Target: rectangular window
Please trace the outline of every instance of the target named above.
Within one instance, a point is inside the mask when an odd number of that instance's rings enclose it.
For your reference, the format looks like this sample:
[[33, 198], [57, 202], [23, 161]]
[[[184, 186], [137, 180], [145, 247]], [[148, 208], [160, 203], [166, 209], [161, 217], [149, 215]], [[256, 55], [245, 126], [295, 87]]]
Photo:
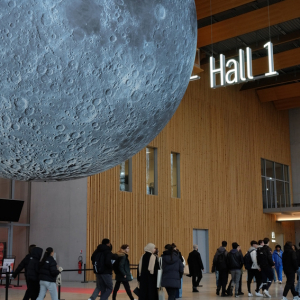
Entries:
[[147, 147], [146, 150], [146, 190], [147, 194], [152, 195], [156, 195], [158, 194], [157, 183], [157, 149], [152, 147]]
[[132, 192], [132, 160], [131, 158], [120, 164], [120, 191], [123, 191]]
[[178, 198], [180, 198], [180, 154], [178, 153], [171, 153], [171, 197]]
[[261, 172], [262, 184], [263, 206], [264, 209], [269, 208], [279, 208], [290, 207], [291, 205], [289, 187], [289, 166], [274, 162], [265, 159], [261, 159]]

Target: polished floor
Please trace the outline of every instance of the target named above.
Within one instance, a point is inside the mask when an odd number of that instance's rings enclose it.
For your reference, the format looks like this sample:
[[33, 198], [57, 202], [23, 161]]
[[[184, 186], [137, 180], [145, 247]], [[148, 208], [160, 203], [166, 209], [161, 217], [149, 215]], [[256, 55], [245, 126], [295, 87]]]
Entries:
[[[192, 293], [191, 285], [191, 279], [185, 276], [184, 275], [183, 288], [183, 295], [182, 300], [193, 299], [213, 299], [211, 300], [217, 299], [222, 300], [215, 293], [216, 289], [215, 284], [215, 278], [214, 274], [204, 274], [203, 278], [200, 284], [204, 286], [198, 288], [200, 293]], [[83, 284], [76, 282], [63, 282], [61, 290], [61, 299], [70, 300], [87, 300], [91, 294], [95, 286], [95, 283], [91, 282]], [[284, 286], [285, 280], [284, 276], [283, 284], [273, 283], [269, 291], [273, 299], [282, 299], [282, 294]], [[19, 300], [23, 299], [25, 289], [24, 285], [21, 288], [10, 288], [9, 293], [8, 300]], [[246, 294], [239, 297], [241, 298], [248, 299], [246, 287], [246, 272], [243, 276], [242, 291]], [[129, 299], [123, 288], [118, 294], [117, 299]], [[1, 285], [0, 290], [0, 299], [5, 300], [5, 290]], [[136, 287], [137, 283], [135, 280], [130, 283], [132, 291]], [[50, 300], [51, 298], [48, 292], [45, 300]], [[293, 298], [290, 292], [287, 297], [289, 299]], [[260, 297], [254, 297], [251, 299], [255, 299], [260, 299]], [[255, 283], [252, 283], [253, 291], [254, 289]], [[167, 295], [165, 292], [165, 299], [167, 299]], [[25, 284], [22, 281], [20, 284]], [[227, 297], [232, 299], [234, 297]]]

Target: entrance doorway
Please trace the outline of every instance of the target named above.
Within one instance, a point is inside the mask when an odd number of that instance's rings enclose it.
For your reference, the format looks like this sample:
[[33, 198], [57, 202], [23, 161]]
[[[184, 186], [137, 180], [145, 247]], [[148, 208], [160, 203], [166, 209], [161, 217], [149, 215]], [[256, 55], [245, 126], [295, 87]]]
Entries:
[[193, 244], [199, 245], [198, 246], [198, 250], [201, 256], [204, 267], [204, 272], [202, 273], [209, 273], [209, 249], [208, 230], [198, 229], [193, 229]]

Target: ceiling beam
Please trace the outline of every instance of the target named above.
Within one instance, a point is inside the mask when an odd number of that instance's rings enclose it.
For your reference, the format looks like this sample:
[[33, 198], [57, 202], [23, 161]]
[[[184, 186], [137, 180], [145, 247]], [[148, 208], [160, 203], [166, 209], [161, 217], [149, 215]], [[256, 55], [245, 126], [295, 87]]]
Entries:
[[[271, 38], [271, 40], [274, 46], [282, 44], [293, 41], [299, 39], [300, 39], [300, 30], [297, 30], [292, 32], [285, 35], [279, 35], [281, 36]], [[264, 44], [265, 46], [266, 41], [262, 41], [262, 42], [257, 43], [247, 46], [252, 49], [252, 52], [258, 51], [264, 49]], [[231, 58], [239, 55], [238, 54], [239, 49], [235, 49], [222, 53], [224, 54], [226, 58]], [[205, 58], [201, 60], [201, 65], [208, 64], [209, 62], [209, 57], [205, 57]], [[216, 57], [216, 61], [219, 61], [219, 57]], [[246, 47], [241, 47], [241, 49], [245, 48]]]
[[267, 102], [281, 100], [289, 98], [293, 98], [300, 97], [300, 83], [292, 83], [290, 84], [284, 85], [276, 87], [269, 88], [256, 90], [256, 92], [261, 102]]
[[[291, 67], [298, 65], [300, 65], [300, 48], [296, 48], [291, 50], [285, 51], [274, 55], [274, 67], [275, 71]], [[253, 74], [254, 76], [266, 73], [268, 72], [268, 57], [263, 57], [257, 59], [253, 61]]]
[[[248, 33], [265, 28], [269, 26], [268, 11], [268, 6], [260, 9], [235, 17], [222, 21], [216, 23], [212, 25], [213, 40], [211, 37], [211, 25], [198, 29], [198, 41], [197, 46], [198, 48], [222, 41]], [[274, 25], [300, 17], [300, 0], [286, 0], [269, 6], [270, 26]]]
[[281, 100], [275, 101], [273, 102], [276, 109], [279, 110], [286, 110], [295, 108], [300, 107], [300, 97], [296, 97], [294, 98], [289, 98]]
[[228, 1], [221, 0], [214, 0], [212, 1], [208, 0], [195, 0], [197, 15], [197, 20], [202, 19], [225, 11], [254, 1], [255, 0], [226, 0]]
[[285, 74], [274, 77], [266, 77], [268, 78], [261, 79], [254, 81], [250, 81], [242, 85], [240, 91], [251, 90], [256, 89], [269, 87], [287, 83], [300, 81], [300, 74], [299, 72], [297, 73], [289, 74]]

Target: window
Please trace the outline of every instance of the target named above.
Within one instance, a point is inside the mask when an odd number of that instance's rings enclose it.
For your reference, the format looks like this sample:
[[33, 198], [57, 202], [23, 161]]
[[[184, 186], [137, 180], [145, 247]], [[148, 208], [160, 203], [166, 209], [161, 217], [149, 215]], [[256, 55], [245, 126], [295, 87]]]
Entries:
[[261, 159], [261, 168], [262, 188], [263, 208], [277, 208], [290, 207], [291, 205], [290, 199], [289, 176], [289, 166], [267, 160], [265, 159]]
[[157, 148], [147, 147], [146, 150], [146, 190], [147, 194], [152, 195], [157, 195]]
[[120, 164], [120, 191], [123, 191], [132, 192], [132, 160], [131, 158]]
[[178, 198], [180, 198], [180, 154], [176, 153], [171, 153], [171, 197]]

